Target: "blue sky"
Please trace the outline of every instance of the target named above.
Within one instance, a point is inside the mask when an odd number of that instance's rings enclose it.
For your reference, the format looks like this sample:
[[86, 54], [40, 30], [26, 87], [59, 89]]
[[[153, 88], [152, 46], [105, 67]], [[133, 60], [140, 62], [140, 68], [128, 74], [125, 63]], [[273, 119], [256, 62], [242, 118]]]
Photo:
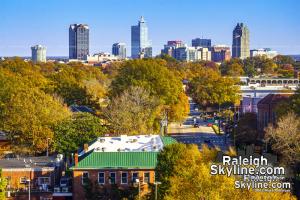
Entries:
[[189, 45], [194, 37], [212, 38], [212, 44], [224, 44], [231, 45], [232, 39], [232, 31], [237, 22], [243, 22], [250, 28], [250, 48], [269, 47], [283, 54], [300, 54], [300, 0], [294, 0], [0, 0], [0, 56], [30, 56], [30, 45], [41, 44], [47, 46], [47, 56], [68, 56], [68, 26], [72, 23], [87, 23], [90, 27], [90, 53], [104, 52], [111, 52], [111, 45], [115, 42], [126, 42], [130, 54], [130, 26], [136, 24], [141, 15], [145, 16], [149, 29], [149, 36], [152, 42], [154, 53], [158, 53], [167, 40], [182, 40]]

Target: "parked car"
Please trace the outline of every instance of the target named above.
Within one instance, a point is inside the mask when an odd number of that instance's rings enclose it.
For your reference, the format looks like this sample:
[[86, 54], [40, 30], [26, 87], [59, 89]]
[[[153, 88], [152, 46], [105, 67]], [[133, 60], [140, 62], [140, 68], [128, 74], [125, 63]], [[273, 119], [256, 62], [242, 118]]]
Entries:
[[204, 140], [204, 143], [209, 144], [211, 144], [211, 141], [209, 140]]
[[199, 128], [199, 124], [197, 123], [195, 123], [194, 126], [194, 128]]
[[213, 124], [212, 123], [208, 123], [207, 125], [208, 127], [212, 127]]

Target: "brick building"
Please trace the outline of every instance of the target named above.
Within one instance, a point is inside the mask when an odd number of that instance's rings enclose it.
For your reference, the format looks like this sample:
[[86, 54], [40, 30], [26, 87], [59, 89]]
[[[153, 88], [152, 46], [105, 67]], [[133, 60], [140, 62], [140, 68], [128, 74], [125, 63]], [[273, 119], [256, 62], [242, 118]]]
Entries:
[[259, 135], [261, 139], [264, 137], [264, 128], [266, 128], [270, 123], [274, 124], [276, 121], [276, 115], [275, 111], [277, 104], [288, 99], [291, 94], [269, 94], [266, 96], [258, 102], [257, 107], [258, 112], [257, 116], [258, 124], [258, 130], [260, 134], [261, 135]]
[[0, 161], [0, 167], [2, 171], [2, 176], [7, 179], [8, 183], [6, 191], [8, 199], [28, 199], [29, 191], [29, 181], [30, 183], [30, 189], [31, 199], [48, 199], [46, 200], [52, 199], [52, 193], [54, 185], [59, 182], [60, 171], [62, 160], [56, 157], [49, 157], [43, 156], [41, 157], [12, 158], [2, 159]]
[[71, 169], [73, 170], [73, 199], [76, 200], [84, 199], [85, 194], [84, 190], [84, 186], [89, 179], [93, 183], [97, 182], [102, 188], [105, 188], [108, 193], [115, 187], [124, 190], [139, 186], [141, 195], [147, 193], [149, 185], [155, 183], [155, 169], [157, 162], [157, 156], [164, 146], [176, 142], [173, 138], [155, 135], [123, 136], [117, 137], [101, 137], [89, 145], [85, 145], [82, 151], [75, 155], [74, 161], [75, 163]]

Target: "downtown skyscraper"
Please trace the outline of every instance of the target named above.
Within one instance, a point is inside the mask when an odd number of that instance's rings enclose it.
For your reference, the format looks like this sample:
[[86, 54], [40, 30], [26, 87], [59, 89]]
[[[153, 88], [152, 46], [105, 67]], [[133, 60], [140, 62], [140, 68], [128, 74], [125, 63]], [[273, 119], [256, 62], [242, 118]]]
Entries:
[[249, 38], [249, 29], [242, 23], [238, 23], [234, 29], [233, 32], [232, 52], [232, 56], [233, 58], [237, 58], [246, 59], [244, 58], [250, 57]]
[[84, 24], [71, 24], [69, 28], [69, 59], [74, 59], [83, 60], [89, 53], [89, 29], [88, 25]]
[[134, 58], [148, 58], [152, 57], [152, 48], [150, 42], [148, 38], [148, 29], [145, 19], [144, 21], [144, 17], [141, 17], [138, 23], [139, 24], [135, 26], [131, 26], [131, 57]]
[[119, 58], [124, 59], [126, 58], [126, 47], [125, 43], [114, 43], [112, 46], [112, 54], [119, 57]]

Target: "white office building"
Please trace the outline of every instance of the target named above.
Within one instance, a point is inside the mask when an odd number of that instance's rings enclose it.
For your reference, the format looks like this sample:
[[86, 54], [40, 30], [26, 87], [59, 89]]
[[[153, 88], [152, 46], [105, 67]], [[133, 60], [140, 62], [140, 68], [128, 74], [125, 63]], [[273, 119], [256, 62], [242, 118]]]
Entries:
[[278, 54], [278, 52], [276, 51], [274, 51], [269, 48], [264, 48], [262, 49], [256, 49], [250, 50], [250, 57], [263, 56], [264, 56], [271, 59], [277, 56]]
[[44, 47], [41, 45], [36, 45], [31, 47], [32, 55], [32, 60], [34, 63], [39, 62], [46, 62], [46, 47]]

